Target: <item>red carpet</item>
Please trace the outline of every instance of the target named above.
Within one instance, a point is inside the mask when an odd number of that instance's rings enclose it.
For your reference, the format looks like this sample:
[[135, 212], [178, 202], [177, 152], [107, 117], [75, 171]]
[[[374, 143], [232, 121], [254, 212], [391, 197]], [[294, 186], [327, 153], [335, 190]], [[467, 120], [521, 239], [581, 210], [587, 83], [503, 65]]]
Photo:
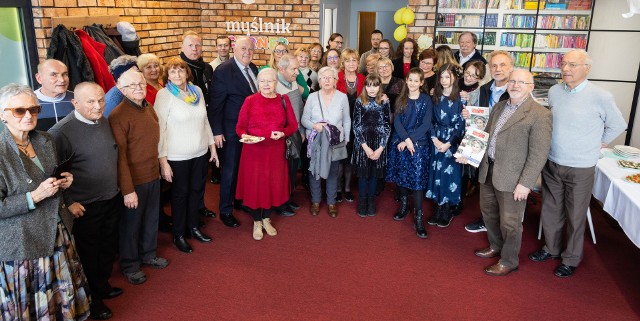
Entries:
[[[321, 215], [313, 217], [308, 214], [309, 198], [303, 189], [297, 191], [296, 199], [303, 206], [294, 217], [271, 217], [279, 235], [258, 241], [252, 239], [252, 223], [248, 214], [235, 213], [243, 226], [236, 229], [225, 227], [216, 219], [206, 219], [205, 231], [214, 237], [214, 243], [204, 245], [191, 240], [195, 253], [183, 254], [173, 247], [170, 234], [161, 233], [159, 237], [159, 255], [168, 258], [172, 264], [164, 270], [145, 269], [149, 279], [144, 285], [131, 286], [120, 273], [114, 273], [111, 284], [126, 290], [122, 296], [106, 302], [113, 312], [115, 320], [490, 320], [638, 320], [640, 316], [640, 250], [629, 241], [624, 233], [611, 227], [597, 206], [591, 206], [598, 244], [594, 246], [589, 235], [585, 237], [585, 259], [574, 276], [567, 279], [555, 278], [553, 271], [559, 261], [534, 263], [525, 256], [541, 246], [537, 238], [539, 206], [531, 206], [524, 223], [524, 231], [519, 270], [505, 277], [488, 277], [482, 270], [495, 260], [474, 257], [473, 250], [487, 246], [486, 233], [471, 234], [465, 231], [464, 225], [478, 218], [477, 196], [467, 200], [466, 210], [447, 228], [427, 227], [429, 237], [426, 241], [416, 237], [409, 217], [399, 223], [390, 218], [396, 208], [389, 185], [378, 201], [378, 217], [360, 218], [355, 213], [355, 203], [341, 203], [339, 216], [334, 219], [328, 216], [325, 202], [321, 207]], [[207, 184], [207, 206], [217, 212], [218, 185]]]

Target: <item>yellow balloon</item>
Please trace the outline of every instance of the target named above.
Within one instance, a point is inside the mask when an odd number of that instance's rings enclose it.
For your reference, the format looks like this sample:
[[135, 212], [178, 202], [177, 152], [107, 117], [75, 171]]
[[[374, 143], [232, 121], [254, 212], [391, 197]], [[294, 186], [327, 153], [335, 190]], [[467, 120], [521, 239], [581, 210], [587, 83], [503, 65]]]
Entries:
[[403, 14], [407, 8], [406, 7], [402, 7], [395, 12], [394, 17], [394, 22], [397, 24], [403, 24]]
[[409, 8], [405, 8], [405, 9], [402, 14], [402, 23], [405, 24], [411, 24], [413, 23], [415, 19], [415, 15], [413, 11]]
[[394, 39], [397, 41], [401, 41], [406, 38], [407, 34], [407, 31], [406, 26], [402, 25], [396, 28], [394, 32]]

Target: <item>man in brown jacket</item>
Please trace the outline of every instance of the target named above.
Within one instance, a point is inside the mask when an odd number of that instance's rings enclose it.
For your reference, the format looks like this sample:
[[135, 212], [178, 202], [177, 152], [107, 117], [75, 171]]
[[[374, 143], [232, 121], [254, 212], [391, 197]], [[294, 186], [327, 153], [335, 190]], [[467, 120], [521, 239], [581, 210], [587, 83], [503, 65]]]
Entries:
[[480, 208], [487, 228], [489, 247], [475, 251], [476, 255], [483, 258], [501, 257], [499, 261], [485, 269], [485, 273], [494, 276], [502, 276], [518, 269], [518, 257], [521, 245], [522, 231], [522, 223], [527, 197], [537, 180], [546, 161], [550, 149], [552, 121], [551, 112], [534, 101], [530, 94], [534, 87], [532, 73], [520, 69], [514, 71], [509, 78], [508, 85], [509, 100], [497, 103], [492, 110], [486, 130], [490, 135], [488, 147], [479, 168], [480, 196]]

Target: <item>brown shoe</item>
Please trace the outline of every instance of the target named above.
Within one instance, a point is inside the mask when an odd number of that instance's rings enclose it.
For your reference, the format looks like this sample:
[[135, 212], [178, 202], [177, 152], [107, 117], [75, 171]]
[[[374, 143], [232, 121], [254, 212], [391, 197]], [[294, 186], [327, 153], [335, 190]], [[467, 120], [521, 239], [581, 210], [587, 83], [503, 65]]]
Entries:
[[494, 276], [505, 276], [510, 273], [517, 270], [518, 268], [519, 267], [510, 268], [500, 263], [497, 263], [493, 265], [488, 267], [484, 270], [487, 275]]
[[486, 247], [488, 248], [480, 249], [475, 251], [475, 255], [482, 258], [492, 258], [496, 257], [500, 255], [500, 251], [494, 250], [490, 247]]
[[337, 206], [335, 205], [328, 205], [328, 207], [329, 215], [334, 218], [337, 217], [338, 213]]
[[319, 214], [320, 210], [320, 204], [318, 203], [312, 203], [310, 210], [311, 215], [315, 216]]

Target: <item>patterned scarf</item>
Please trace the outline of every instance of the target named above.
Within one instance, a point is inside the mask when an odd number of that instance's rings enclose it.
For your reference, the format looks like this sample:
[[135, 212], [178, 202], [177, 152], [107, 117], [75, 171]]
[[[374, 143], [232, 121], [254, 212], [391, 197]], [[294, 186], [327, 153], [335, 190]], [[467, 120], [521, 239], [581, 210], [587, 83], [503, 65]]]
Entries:
[[170, 81], [167, 82], [166, 88], [175, 96], [185, 102], [194, 106], [197, 106], [201, 97], [196, 88], [190, 81], [187, 85], [187, 89], [186, 93], [182, 91], [175, 85]]

